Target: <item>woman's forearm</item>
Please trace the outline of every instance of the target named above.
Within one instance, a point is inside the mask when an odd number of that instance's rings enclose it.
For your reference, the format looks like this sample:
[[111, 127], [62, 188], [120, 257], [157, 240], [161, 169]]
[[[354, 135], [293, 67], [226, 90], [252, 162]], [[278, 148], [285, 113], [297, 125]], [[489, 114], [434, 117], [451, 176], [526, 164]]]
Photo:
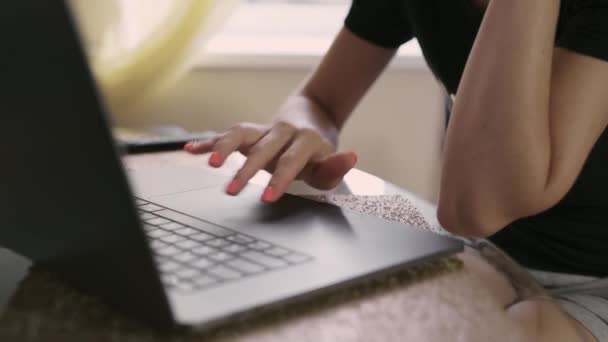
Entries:
[[549, 117], [551, 72], [555, 35], [560, 2], [556, 0], [491, 0], [460, 83], [446, 140], [439, 208], [440, 219], [455, 230], [466, 229], [477, 235], [488, 235], [514, 219], [531, 214], [536, 210], [549, 180], [551, 160], [551, 142]]
[[338, 118], [327, 108], [314, 99], [302, 93], [300, 89], [288, 97], [280, 108], [278, 113], [275, 117], [275, 120], [279, 120], [287, 122], [298, 128], [309, 128], [318, 131], [327, 139], [337, 146], [339, 137], [340, 126], [338, 124]]
[[326, 55], [310, 76], [284, 103], [280, 108], [278, 118], [295, 123], [299, 127], [311, 126], [322, 130], [327, 137], [337, 144], [338, 133], [342, 128], [359, 102], [395, 54], [397, 49], [387, 49], [376, 46], [356, 36], [344, 27], [338, 34]]

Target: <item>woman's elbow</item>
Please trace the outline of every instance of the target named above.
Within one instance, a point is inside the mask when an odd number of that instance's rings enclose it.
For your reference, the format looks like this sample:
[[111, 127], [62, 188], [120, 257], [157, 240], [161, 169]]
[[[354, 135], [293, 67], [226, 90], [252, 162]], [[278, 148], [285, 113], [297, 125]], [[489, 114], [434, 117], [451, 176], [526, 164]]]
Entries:
[[509, 224], [519, 219], [539, 214], [556, 205], [563, 197], [565, 193], [564, 188], [534, 186], [534, 184], [525, 184], [525, 186], [516, 186], [504, 187], [509, 182], [487, 182], [482, 186], [479, 181], [476, 186], [467, 185], [473, 182], [444, 182], [441, 187], [437, 212], [437, 218], [439, 222], [445, 229], [454, 234], [473, 237], [486, 237], [494, 234]]
[[453, 234], [466, 237], [480, 237], [485, 236], [483, 229], [483, 225], [479, 224], [473, 215], [464, 215], [467, 213], [460, 212], [455, 208], [450, 207], [444, 204], [439, 204], [437, 211], [437, 220], [444, 229]]
[[451, 233], [456, 235], [468, 237], [487, 237], [494, 234], [512, 221], [508, 216], [501, 213], [495, 208], [490, 208], [483, 203], [468, 201], [461, 199], [449, 200], [444, 197], [440, 197], [437, 212], [437, 218], [442, 227]]

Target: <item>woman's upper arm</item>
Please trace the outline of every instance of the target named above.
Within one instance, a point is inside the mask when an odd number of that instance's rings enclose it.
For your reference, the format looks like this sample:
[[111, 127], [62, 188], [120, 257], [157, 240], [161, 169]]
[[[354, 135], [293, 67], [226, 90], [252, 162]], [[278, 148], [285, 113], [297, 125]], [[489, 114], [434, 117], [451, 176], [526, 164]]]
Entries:
[[355, 107], [395, 54], [396, 48], [386, 48], [375, 45], [357, 36], [346, 28], [342, 28], [325, 56], [301, 90], [302, 95], [306, 96], [322, 107], [325, 112], [331, 116], [337, 126], [341, 128]]
[[571, 188], [579, 175], [593, 147], [608, 125], [608, 99], [605, 95], [608, 83], [608, 0], [588, 0], [573, 3], [573, 7], [565, 16], [565, 21], [558, 36], [553, 61], [553, 70], [551, 82], [550, 111], [550, 127], [552, 158], [550, 162], [546, 192], [539, 210], [545, 210], [559, 202]]
[[540, 210], [545, 210], [554, 205], [563, 198], [574, 183], [581, 171], [593, 147], [608, 125], [608, 99], [605, 95], [608, 84], [608, 62], [572, 51], [564, 48], [556, 48], [551, 89], [550, 111], [549, 115], [552, 157], [550, 162], [545, 195]]

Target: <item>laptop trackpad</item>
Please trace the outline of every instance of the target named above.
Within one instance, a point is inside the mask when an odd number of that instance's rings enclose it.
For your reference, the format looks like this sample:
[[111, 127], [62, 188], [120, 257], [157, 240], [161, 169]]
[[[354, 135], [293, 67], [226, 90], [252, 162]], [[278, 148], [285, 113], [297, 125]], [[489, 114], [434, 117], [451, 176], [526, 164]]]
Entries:
[[176, 193], [217, 186], [225, 183], [229, 177], [218, 172], [213, 172], [209, 170], [202, 170], [194, 168], [188, 168], [181, 167], [177, 168], [165, 168], [146, 170], [142, 170], [134, 172], [129, 172], [128, 176], [135, 193], [139, 196], [149, 198], [156, 196], [165, 195]]
[[[155, 196], [149, 199], [163, 206], [223, 227], [304, 251], [311, 251], [311, 246], [321, 247], [319, 243], [330, 247], [334, 250], [340, 246], [352, 246], [352, 240], [358, 240], [357, 235], [350, 221], [352, 217], [347, 217], [340, 208], [330, 205], [319, 203], [294, 196], [284, 196], [279, 202], [272, 204], [263, 203], [260, 199], [263, 188], [250, 184], [239, 196], [230, 196], [224, 193], [223, 187], [215, 187], [162, 196]], [[344, 239], [351, 240], [349, 244], [343, 244]], [[321, 252], [315, 248], [315, 252]]]

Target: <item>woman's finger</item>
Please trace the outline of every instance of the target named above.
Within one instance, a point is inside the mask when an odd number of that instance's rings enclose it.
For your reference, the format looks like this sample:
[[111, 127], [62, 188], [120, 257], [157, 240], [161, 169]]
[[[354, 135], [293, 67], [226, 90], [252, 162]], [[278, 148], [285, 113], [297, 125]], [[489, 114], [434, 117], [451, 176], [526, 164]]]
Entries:
[[318, 150], [321, 144], [321, 140], [307, 132], [301, 132], [296, 137], [288, 149], [286, 149], [277, 162], [271, 178], [262, 196], [262, 200], [266, 202], [273, 202], [280, 198], [286, 190], [290, 183], [295, 180], [298, 175], [311, 160]]
[[231, 154], [242, 146], [246, 146], [254, 144], [265, 135], [268, 130], [268, 128], [264, 126], [253, 124], [241, 124], [232, 128], [218, 139], [211, 149], [211, 154], [208, 162], [210, 166], [216, 167], [220, 167]]
[[220, 134], [214, 137], [206, 140], [190, 141], [184, 145], [184, 150], [192, 154], [202, 154], [207, 153], [211, 151], [213, 147], [220, 137]]
[[275, 158], [293, 138], [295, 130], [293, 127], [285, 125], [275, 125], [271, 130], [254, 145], [249, 148], [248, 155], [246, 161], [240, 170], [236, 174], [232, 181], [227, 185], [226, 192], [232, 195], [236, 195], [246, 186], [248, 182], [258, 171], [262, 169]]
[[358, 158], [355, 152], [339, 152], [332, 154], [323, 160], [313, 164], [303, 172], [300, 178], [312, 187], [323, 190], [328, 190], [337, 186], [348, 172], [356, 165]]

